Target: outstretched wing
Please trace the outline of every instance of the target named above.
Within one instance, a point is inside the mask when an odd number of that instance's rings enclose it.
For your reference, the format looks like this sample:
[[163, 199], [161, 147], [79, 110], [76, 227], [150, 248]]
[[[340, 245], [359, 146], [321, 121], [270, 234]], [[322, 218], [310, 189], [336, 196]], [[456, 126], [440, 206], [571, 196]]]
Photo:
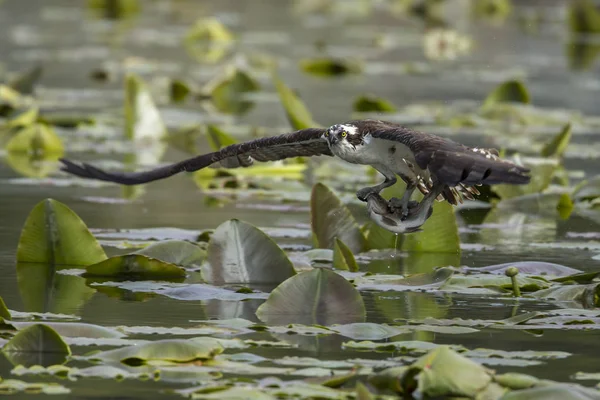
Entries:
[[178, 173], [185, 171], [191, 172], [219, 163], [223, 166], [229, 168], [252, 165], [253, 161], [272, 161], [301, 156], [331, 155], [327, 142], [322, 136], [326, 130], [319, 128], [309, 128], [277, 136], [258, 139], [225, 147], [218, 151], [198, 156], [159, 168], [140, 172], [108, 172], [94, 167], [88, 164], [79, 165], [66, 159], [59, 160], [63, 163], [61, 170], [80, 177], [119, 183], [119, 184], [132, 185], [141, 184], [169, 177]]
[[515, 184], [525, 184], [530, 181], [529, 170], [510, 161], [499, 158], [497, 151], [493, 149], [471, 148], [442, 137], [431, 134], [416, 131], [394, 124], [378, 121], [372, 121], [366, 126], [372, 137], [387, 140], [399, 142], [405, 145], [413, 152], [415, 160], [419, 168], [426, 170], [440, 183], [453, 187], [461, 184], [467, 186], [485, 184], [498, 184], [502, 183]]

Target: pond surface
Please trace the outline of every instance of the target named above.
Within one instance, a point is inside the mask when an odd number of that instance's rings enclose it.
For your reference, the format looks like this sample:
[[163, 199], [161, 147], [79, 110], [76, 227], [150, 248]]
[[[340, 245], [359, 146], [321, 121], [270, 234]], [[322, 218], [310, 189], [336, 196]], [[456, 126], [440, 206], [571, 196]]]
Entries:
[[[371, 93], [388, 99], [402, 110], [413, 104], [477, 104], [498, 84], [509, 78], [524, 78], [536, 107], [575, 112], [592, 118], [600, 108], [598, 66], [583, 70], [570, 69], [564, 27], [564, 1], [519, 1], [504, 23], [494, 24], [465, 16], [458, 0], [450, 25], [474, 40], [472, 50], [454, 60], [433, 61], [424, 57], [422, 43], [424, 24], [418, 19], [392, 15], [381, 6], [355, 16], [348, 1], [348, 14], [302, 13], [297, 1], [206, 1], [182, 0], [146, 2], [136, 17], [118, 22], [96, 17], [79, 2], [67, 0], [0, 1], [0, 23], [6, 33], [0, 37], [3, 67], [8, 71], [22, 71], [39, 62], [45, 71], [35, 92], [43, 111], [122, 119], [122, 78], [125, 70], [137, 72], [149, 82], [172, 76], [204, 83], [218, 72], [221, 64], [199, 64], [182, 48], [181, 37], [199, 17], [216, 16], [241, 37], [238, 50], [250, 55], [268, 54], [277, 59], [279, 76], [299, 93], [316, 120], [325, 126], [352, 118], [352, 101], [360, 94]], [[20, 291], [14, 262], [21, 229], [31, 209], [46, 197], [56, 199], [75, 211], [105, 246], [108, 255], [124, 252], [110, 245], [155, 239], [189, 239], [234, 217], [264, 229], [289, 253], [311, 248], [309, 202], [311, 184], [307, 182], [301, 200], [284, 202], [248, 195], [212, 207], [206, 200], [208, 196], [187, 175], [149, 184], [133, 199], [118, 185], [60, 185], [67, 177], [57, 171], [42, 180], [21, 175], [4, 153], [0, 159], [0, 294], [10, 310], [30, 311]], [[491, 220], [485, 220], [486, 210], [457, 210], [462, 252], [458, 265], [474, 267], [528, 260], [551, 262], [588, 272], [600, 267], [600, 222], [574, 212], [567, 220], [555, 216], [531, 215], [522, 210], [502, 210]], [[198, 320], [242, 318], [258, 322], [255, 311], [264, 301], [179, 300], [163, 296], [140, 296], [124, 289], [110, 296], [98, 290], [88, 300], [62, 308], [85, 322], [105, 326], [194, 327]], [[597, 372], [598, 331], [547, 329], [543, 333], [482, 328], [467, 334], [420, 332], [400, 335], [392, 340], [418, 340], [500, 350], [564, 351], [572, 354], [568, 358], [543, 360], [539, 364], [526, 366], [492, 365], [495, 370], [522, 372], [543, 378], [569, 382], [577, 371]], [[525, 312], [561, 308], [554, 302], [485, 295], [363, 290], [368, 322], [383, 323], [428, 317], [499, 320]], [[234, 116], [215, 113], [190, 102], [180, 105], [159, 101], [161, 111], [170, 130], [207, 120], [235, 128], [237, 140], [251, 138], [251, 127], [264, 127], [268, 135], [291, 130], [267, 73], [256, 74], [263, 90], [248, 114]], [[255, 332], [241, 336], [245, 339], [292, 341], [298, 348], [254, 348], [253, 353], [273, 360], [286, 356], [313, 357], [323, 361], [362, 358], [384, 360], [399, 355], [391, 352], [364, 352], [341, 348], [349, 339], [339, 335], [316, 337]], [[122, 162], [127, 152], [122, 136], [119, 122], [92, 129], [62, 130], [69, 159]], [[524, 137], [535, 133], [506, 124], [507, 134], [479, 127], [456, 128], [440, 125], [432, 117], [401, 112], [392, 117], [423, 129], [451, 136], [467, 144], [522, 150]], [[98, 397], [167, 398], [159, 389], [190, 387], [190, 383], [80, 380], [59, 382], [73, 390], [66, 398]], [[598, 174], [598, 124], [578, 124], [564, 161], [572, 184]], [[298, 60], [323, 54], [364, 59], [366, 67], [362, 74], [322, 79], [300, 71]], [[419, 262], [417, 257], [391, 253], [386, 256], [358, 258], [361, 270], [381, 274], [408, 274], [429, 271], [445, 259]], [[189, 157], [185, 152], [169, 146], [159, 162], [173, 161]], [[535, 10], [543, 19], [534, 31], [525, 30], [523, 19]], [[91, 78], [93, 70], [109, 70], [114, 79], [101, 83]], [[367, 222], [366, 211], [354, 202], [351, 208], [359, 222]], [[536, 139], [559, 131], [560, 123], [535, 132]], [[402, 73], [400, 67], [408, 62], [422, 69], [420, 73]], [[8, 378], [13, 365], [1, 360], [0, 376]], [[93, 347], [73, 346], [74, 354], [86, 354]], [[380, 36], [392, 43], [388, 47], [372, 45]], [[352, 182], [347, 181], [337, 187], [351, 194]], [[201, 139], [198, 149], [208, 151], [208, 144]], [[138, 338], [153, 340], [157, 335], [133, 335]], [[117, 138], [112, 146], [101, 137]], [[346, 168], [340, 163], [330, 163], [331, 168]]]

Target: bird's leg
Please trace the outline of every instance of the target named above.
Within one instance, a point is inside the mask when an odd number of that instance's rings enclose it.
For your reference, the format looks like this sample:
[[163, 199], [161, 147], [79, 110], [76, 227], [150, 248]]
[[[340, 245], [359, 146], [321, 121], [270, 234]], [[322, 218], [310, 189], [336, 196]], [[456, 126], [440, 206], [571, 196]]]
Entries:
[[416, 187], [416, 184], [407, 179], [407, 184], [406, 189], [401, 199], [394, 197], [389, 200], [389, 205], [392, 210], [400, 210], [401, 214], [403, 218], [407, 217], [409, 212], [409, 203]]
[[385, 178], [384, 182], [381, 183], [375, 186], [363, 188], [358, 190], [356, 194], [359, 200], [366, 202], [369, 195], [372, 194], [378, 194], [384, 189], [393, 185], [397, 182], [397, 178], [392, 174], [384, 174]]

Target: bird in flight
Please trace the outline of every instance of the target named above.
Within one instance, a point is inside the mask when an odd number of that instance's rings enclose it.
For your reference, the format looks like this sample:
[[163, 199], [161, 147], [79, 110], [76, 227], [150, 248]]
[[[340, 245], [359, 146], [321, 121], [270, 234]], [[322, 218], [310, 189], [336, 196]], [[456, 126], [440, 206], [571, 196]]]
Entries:
[[529, 182], [528, 169], [498, 157], [498, 152], [493, 149], [467, 147], [454, 141], [431, 134], [420, 132], [389, 122], [367, 119], [333, 125], [328, 128], [308, 128], [276, 136], [262, 138], [228, 146], [217, 151], [201, 155], [155, 169], [139, 172], [108, 172], [86, 164], [80, 165], [66, 159], [61, 159], [63, 171], [77, 176], [129, 185], [142, 184], [166, 178], [184, 171], [191, 172], [211, 166], [220, 166], [225, 168], [246, 167], [252, 165], [254, 161], [264, 162], [302, 156], [335, 156], [349, 163], [371, 165], [385, 177], [384, 181], [374, 186], [362, 188], [357, 192], [357, 198], [366, 202], [370, 194], [378, 194], [384, 189], [396, 183], [398, 175], [406, 184], [406, 190], [401, 199], [390, 199], [390, 205], [404, 217], [408, 216], [410, 209], [409, 205], [414, 191], [418, 190], [425, 195], [424, 201], [432, 199], [445, 200], [455, 205], [480, 193], [475, 187], [484, 184], [525, 184]]

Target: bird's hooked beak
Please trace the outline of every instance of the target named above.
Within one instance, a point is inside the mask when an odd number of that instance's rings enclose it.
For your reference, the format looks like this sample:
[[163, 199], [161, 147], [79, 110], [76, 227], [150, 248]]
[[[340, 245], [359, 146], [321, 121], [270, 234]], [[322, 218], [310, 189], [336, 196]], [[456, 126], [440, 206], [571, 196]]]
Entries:
[[328, 138], [329, 141], [331, 145], [333, 145], [337, 143], [340, 140], [338, 135], [330, 132]]

